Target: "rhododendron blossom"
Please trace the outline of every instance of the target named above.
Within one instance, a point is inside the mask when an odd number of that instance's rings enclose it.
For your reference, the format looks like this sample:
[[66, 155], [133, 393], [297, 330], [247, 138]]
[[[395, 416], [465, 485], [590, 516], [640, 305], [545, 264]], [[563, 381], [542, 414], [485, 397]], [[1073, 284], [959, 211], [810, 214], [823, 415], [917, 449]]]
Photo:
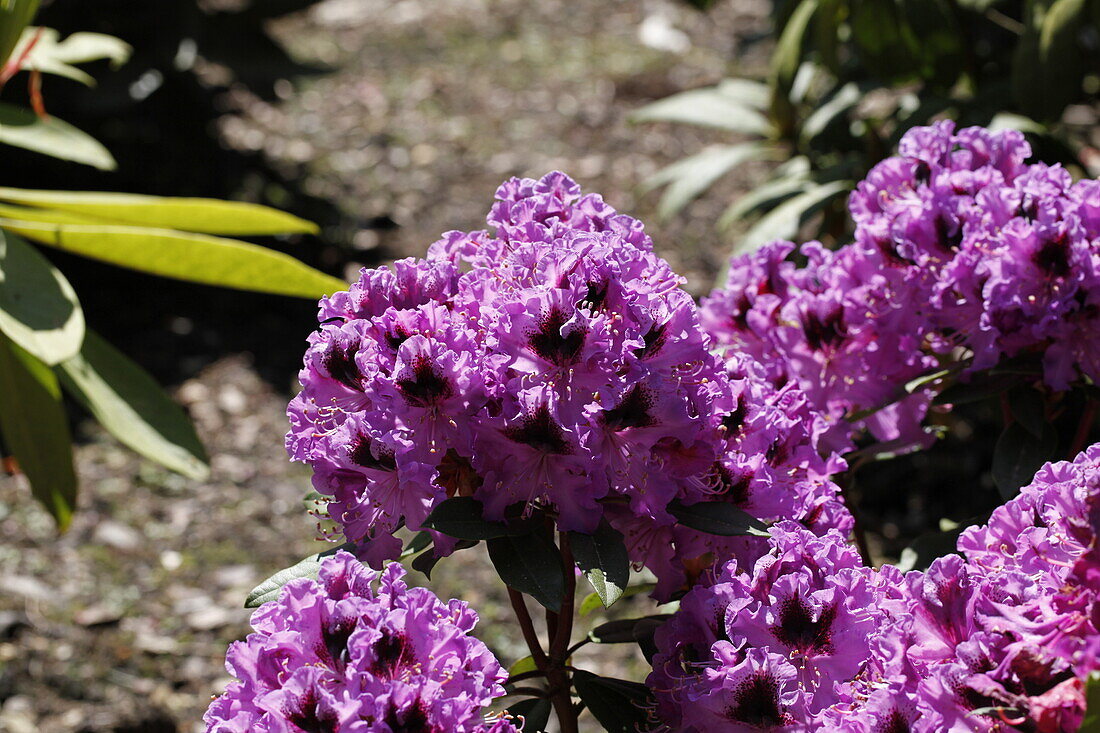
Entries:
[[363, 567], [350, 553], [340, 552], [321, 563], [320, 582], [300, 578], [283, 586], [278, 599], [262, 606], [252, 616], [253, 635], [230, 646], [225, 667], [237, 678], [211, 705], [204, 718], [210, 733], [241, 733], [299, 731], [383, 733], [400, 730], [440, 733], [503, 733], [517, 729], [503, 716], [483, 717], [482, 708], [504, 693], [506, 673], [485, 645], [470, 635], [478, 617], [463, 601], [442, 602], [426, 589], [406, 587], [403, 569], [395, 563], [380, 574]]

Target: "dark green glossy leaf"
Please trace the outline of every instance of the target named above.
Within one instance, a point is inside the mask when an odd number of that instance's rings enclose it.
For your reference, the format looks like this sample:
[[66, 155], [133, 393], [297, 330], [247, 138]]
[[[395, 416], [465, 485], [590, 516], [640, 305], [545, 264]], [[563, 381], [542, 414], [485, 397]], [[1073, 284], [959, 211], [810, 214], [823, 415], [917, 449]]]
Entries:
[[531, 596], [549, 610], [558, 611], [563, 604], [565, 585], [561, 556], [553, 543], [539, 533], [516, 537], [498, 537], [487, 540], [489, 556], [499, 576], [509, 587]]
[[668, 619], [669, 615], [660, 614], [643, 617], [613, 620], [597, 626], [590, 631], [588, 635], [593, 642], [602, 644], [619, 643], [631, 643], [637, 641], [636, 630], [643, 622], [655, 621], [659, 624]]
[[543, 733], [547, 726], [552, 709], [552, 703], [547, 698], [528, 698], [514, 703], [507, 708], [508, 713], [514, 718], [523, 718], [522, 733]]
[[258, 607], [267, 602], [277, 599], [282, 587], [291, 581], [301, 578], [309, 578], [317, 581], [322, 559], [334, 555], [342, 550], [355, 553], [355, 546], [351, 542], [321, 553], [308, 556], [294, 565], [279, 571], [264, 581], [250, 592], [245, 602], [245, 608], [253, 608]]
[[1009, 500], [1017, 495], [1021, 487], [1030, 483], [1037, 471], [1047, 462], [1057, 458], [1058, 438], [1053, 426], [1045, 425], [1040, 436], [1033, 435], [1018, 422], [1013, 422], [1004, 431], [999, 438], [994, 449], [992, 473], [995, 484], [1004, 499]]
[[646, 710], [652, 705], [651, 694], [644, 685], [627, 681], [601, 677], [582, 670], [577, 670], [573, 675], [573, 684], [582, 701], [603, 728], [610, 733], [631, 733], [645, 729], [647, 718]]
[[432, 537], [430, 533], [426, 531], [420, 531], [409, 541], [402, 551], [401, 558], [402, 559], [417, 553], [429, 547], [432, 543]]
[[629, 581], [630, 561], [622, 534], [613, 528], [605, 519], [600, 524], [592, 535], [575, 532], [569, 533], [571, 549], [577, 565], [585, 575], [605, 607], [610, 607], [621, 597]]
[[156, 383], [150, 375], [93, 332], [88, 331], [78, 355], [61, 363], [55, 369], [65, 389], [88, 409], [105, 428], [121, 442], [140, 454], [190, 478], [201, 480], [209, 475], [208, 459], [188, 416]]
[[0, 432], [30, 484], [33, 494], [52, 515], [62, 531], [68, 527], [76, 504], [77, 481], [73, 465], [71, 440], [67, 419], [60, 401], [60, 389], [55, 376], [43, 363], [0, 334]]
[[938, 394], [934, 399], [934, 404], [950, 404], [954, 405], [965, 404], [981, 401], [1000, 394], [1025, 381], [1026, 376], [1018, 374], [995, 374], [991, 372], [980, 372], [971, 376], [967, 382], [958, 382], [948, 387]]
[[441, 557], [437, 556], [434, 549], [430, 549], [415, 557], [411, 564], [412, 568], [424, 574], [429, 581], [431, 580], [431, 574]]
[[1008, 393], [1008, 402], [1014, 419], [1037, 438], [1042, 436], [1047, 424], [1045, 399], [1042, 393], [1032, 385], [1024, 384], [1013, 388]]
[[676, 500], [669, 505], [668, 511], [683, 525], [710, 534], [722, 536], [768, 536], [766, 525], [742, 510], [727, 502], [702, 502], [686, 505]]
[[481, 502], [471, 497], [453, 497], [442, 502], [434, 508], [425, 520], [423, 525], [454, 538], [470, 540], [486, 540], [517, 533], [504, 522], [483, 519], [483, 506]]

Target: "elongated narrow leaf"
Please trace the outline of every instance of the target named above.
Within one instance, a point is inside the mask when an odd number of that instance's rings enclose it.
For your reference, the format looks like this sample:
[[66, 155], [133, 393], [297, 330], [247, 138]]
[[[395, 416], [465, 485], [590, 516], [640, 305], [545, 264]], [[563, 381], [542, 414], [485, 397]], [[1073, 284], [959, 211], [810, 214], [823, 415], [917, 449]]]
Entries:
[[721, 81], [715, 88], [719, 94], [737, 103], [763, 112], [767, 110], [770, 99], [770, 90], [767, 84], [755, 80], [740, 78], [729, 78]]
[[501, 537], [489, 539], [487, 545], [490, 558], [499, 576], [509, 587], [531, 596], [549, 610], [558, 611], [561, 607], [564, 597], [565, 584], [560, 554], [553, 544], [539, 533], [518, 537]]
[[355, 548], [353, 544], [347, 543], [334, 549], [308, 556], [294, 565], [279, 571], [264, 581], [250, 592], [244, 604], [245, 609], [258, 607], [267, 602], [277, 599], [281, 588], [289, 582], [301, 578], [309, 578], [317, 581], [322, 559], [333, 555], [342, 550], [354, 552]]
[[663, 218], [669, 218], [677, 213], [724, 175], [747, 161], [765, 158], [774, 153], [773, 147], [760, 143], [746, 143], [732, 146], [711, 146], [697, 154], [679, 161], [661, 170], [646, 182], [645, 189], [668, 184], [658, 208], [658, 214]]
[[108, 59], [115, 68], [129, 60], [132, 49], [127, 43], [115, 37], [103, 34], [84, 32], [75, 33], [60, 41], [60, 34], [54, 28], [41, 28], [32, 26], [25, 29], [15, 54], [18, 58], [33, 40], [34, 44], [22, 65], [22, 68], [62, 76], [92, 87], [95, 82], [92, 77], [71, 64]]
[[0, 218], [0, 227], [53, 247], [132, 269], [172, 278], [236, 289], [312, 298], [345, 289], [345, 283], [312, 268], [285, 254], [242, 241], [161, 229], [108, 225], [54, 225]]
[[591, 535], [574, 532], [569, 533], [571, 547], [577, 565], [583, 572], [605, 607], [609, 607], [621, 598], [629, 580], [630, 562], [622, 534], [616, 530], [605, 520], [601, 521], [595, 532]]
[[766, 137], [771, 134], [772, 128], [766, 116], [749, 106], [734, 100], [729, 93], [723, 93], [721, 89], [712, 87], [678, 93], [648, 105], [632, 113], [629, 119], [633, 122], [672, 122], [712, 127], [744, 134]]
[[759, 219], [741, 241], [736, 249], [737, 252], [750, 252], [765, 244], [777, 240], [794, 238], [804, 223], [831, 200], [851, 190], [852, 184], [847, 181], [836, 181], [815, 187], [786, 200]]
[[719, 218], [717, 225], [720, 229], [726, 229], [736, 222], [761, 209], [773, 206], [805, 191], [816, 184], [804, 177], [792, 177], [771, 180], [764, 183], [736, 199]]
[[79, 355], [60, 363], [56, 370], [64, 388], [84, 405], [111, 434], [138, 453], [190, 478], [203, 479], [209, 474], [206, 454], [186, 413], [164, 393], [151, 376], [93, 332], [87, 332]]
[[635, 630], [639, 624], [648, 621], [655, 621], [661, 624], [670, 617], [665, 614], [658, 614], [639, 618], [619, 619], [601, 624], [590, 631], [588, 636], [593, 642], [602, 644], [625, 643], [631, 643], [635, 641]]
[[804, 144], [807, 144], [823, 132], [831, 123], [856, 105], [863, 98], [863, 93], [856, 83], [848, 83], [839, 88], [828, 100], [814, 110], [802, 123], [800, 134]]
[[777, 42], [771, 61], [771, 74], [779, 95], [786, 96], [792, 88], [795, 76], [801, 63], [807, 30], [818, 7], [818, 0], [801, 0], [789, 18]]
[[44, 120], [36, 116], [34, 112], [5, 103], [0, 103], [0, 143], [11, 145], [58, 158], [92, 166], [102, 170], [115, 170], [117, 164], [107, 149], [92, 137], [54, 116]]
[[585, 705], [603, 728], [610, 733], [632, 733], [638, 730], [644, 730], [647, 723], [647, 711], [652, 705], [651, 694], [644, 685], [627, 681], [601, 677], [582, 670], [577, 670], [573, 675], [573, 683], [578, 694]]
[[54, 518], [60, 530], [64, 531], [69, 525], [76, 504], [77, 481], [72, 459], [71, 438], [56, 379], [47, 366], [0, 334], [0, 432], [30, 483], [34, 495]]
[[[314, 233], [319, 230], [314, 224], [284, 212], [254, 204], [198, 198], [171, 198], [133, 194], [29, 190], [0, 187], [0, 200], [31, 207], [75, 214], [93, 219], [89, 221], [68, 220], [55, 223], [98, 223], [107, 222], [201, 233], [241, 236], [292, 233]], [[26, 211], [19, 216], [9, 213], [3, 215], [9, 218], [38, 220], [32, 211]]]
[[1040, 436], [1032, 435], [1020, 422], [1013, 422], [1003, 431], [994, 448], [992, 473], [995, 484], [1004, 499], [1009, 500], [1018, 494], [1020, 488], [1031, 482], [1034, 475], [1046, 462], [1057, 459], [1058, 438], [1053, 426], [1047, 425]]
[[686, 505], [676, 500], [669, 505], [668, 510], [682, 525], [710, 534], [722, 536], [768, 536], [766, 525], [757, 519], [727, 502], [702, 502]]
[[37, 251], [16, 234], [0, 231], [0, 330], [17, 344], [48, 365], [54, 365], [77, 354], [85, 334], [84, 316], [76, 295], [66, 278]]

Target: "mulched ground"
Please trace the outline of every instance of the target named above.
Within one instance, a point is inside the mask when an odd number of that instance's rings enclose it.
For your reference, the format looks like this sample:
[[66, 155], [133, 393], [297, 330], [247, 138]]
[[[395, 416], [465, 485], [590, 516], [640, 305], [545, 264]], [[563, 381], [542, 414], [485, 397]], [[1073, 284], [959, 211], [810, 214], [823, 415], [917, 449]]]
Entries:
[[[758, 39], [767, 29], [768, 2], [731, 0], [706, 16], [665, 0], [327, 0], [306, 14], [282, 21], [274, 31], [302, 59], [330, 64], [333, 74], [280, 89], [280, 101], [269, 105], [241, 90], [230, 94], [220, 128], [227, 145], [264, 154], [305, 181], [308, 192], [334, 201], [360, 226], [353, 239], [364, 263], [419, 254], [444, 230], [479, 228], [499, 181], [561, 168], [621, 209], [647, 220], [658, 247], [697, 294], [708, 290], [729, 243], [710, 228], [720, 211], [763, 172], [749, 168], [724, 182], [683, 219], [657, 222], [655, 195], [639, 196], [639, 183], [657, 167], [724, 136], [665, 126], [631, 127], [625, 117], [643, 103], [735, 73], [761, 73], [767, 49]], [[0, 731], [201, 731], [201, 712], [229, 678], [221, 665], [227, 643], [247, 633], [246, 592], [267, 575], [324, 546], [300, 501], [310, 486], [306, 469], [288, 463], [282, 449], [287, 382], [266, 383], [247, 355], [227, 355], [177, 386], [176, 394], [190, 411], [211, 454], [213, 477], [205, 483], [188, 482], [132, 455], [86, 423], [76, 461], [82, 478], [81, 510], [71, 530], [61, 538], [18, 480], [0, 480]], [[476, 549], [442, 562], [434, 587], [442, 596], [463, 596], [482, 612], [481, 636], [508, 662], [523, 656], [498, 587]], [[576, 663], [606, 674], [638, 678], [643, 666], [631, 650], [603, 649], [578, 655]], [[305, 333], [285, 347], [299, 354]], [[155, 283], [134, 297], [155, 297]], [[629, 599], [615, 612], [630, 614]]]

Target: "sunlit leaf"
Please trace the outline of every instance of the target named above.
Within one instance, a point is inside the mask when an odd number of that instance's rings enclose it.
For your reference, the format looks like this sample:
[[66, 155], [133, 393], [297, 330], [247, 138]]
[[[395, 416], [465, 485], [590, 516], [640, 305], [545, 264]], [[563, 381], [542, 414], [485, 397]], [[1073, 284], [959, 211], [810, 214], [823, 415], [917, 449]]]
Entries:
[[0, 231], [0, 330], [20, 346], [48, 365], [53, 365], [76, 355], [80, 348], [85, 332], [84, 316], [76, 295], [66, 278], [36, 250], [16, 234]]
[[0, 227], [16, 232], [44, 244], [127, 268], [178, 279], [236, 289], [312, 298], [345, 289], [346, 283], [312, 268], [285, 254], [246, 242], [172, 230], [110, 225], [45, 224], [40, 222], [0, 219]]
[[721, 177], [743, 163], [768, 157], [776, 153], [773, 147], [760, 143], [746, 143], [738, 145], [709, 147], [697, 154], [679, 161], [663, 169], [649, 179], [644, 186], [648, 189], [668, 184], [658, 208], [658, 214], [663, 218], [671, 217], [680, 211], [691, 201], [702, 193]]
[[31, 21], [39, 5], [39, 0], [3, 0], [0, 4], [0, 66], [6, 64], [19, 41], [24, 30]]
[[803, 224], [830, 201], [847, 193], [853, 187], [850, 181], [833, 181], [813, 188], [786, 200], [760, 218], [742, 239], [736, 249], [737, 252], [748, 252], [775, 240], [794, 238]]
[[140, 454], [190, 478], [203, 480], [209, 473], [206, 454], [186, 413], [164, 393], [151, 376], [97, 335], [88, 331], [79, 355], [60, 363], [56, 370], [64, 388], [86, 407], [107, 430], [121, 442]]
[[593, 534], [574, 532], [569, 533], [571, 547], [577, 565], [584, 573], [605, 607], [609, 607], [621, 598], [629, 580], [630, 562], [622, 534], [613, 528], [606, 520], [602, 520]]
[[[316, 233], [319, 229], [312, 223], [278, 210], [254, 204], [198, 198], [174, 198], [129, 194], [93, 192], [43, 191], [0, 187], [0, 200], [51, 211], [65, 212], [104, 222], [152, 227], [190, 232], [239, 236], [293, 233]], [[9, 218], [37, 220], [34, 210], [18, 215], [9, 212], [2, 215]], [[98, 223], [70, 219], [55, 223]]]
[[244, 604], [244, 608], [255, 608], [267, 602], [277, 599], [282, 587], [291, 581], [301, 578], [318, 579], [322, 559], [336, 554], [341, 551], [354, 552], [355, 548], [353, 544], [348, 543], [321, 553], [310, 555], [292, 566], [279, 571], [261, 583], [250, 592]]
[[734, 100], [729, 94], [714, 87], [687, 91], [675, 94], [643, 107], [630, 115], [631, 122], [672, 122], [712, 127], [739, 133], [765, 137], [770, 135], [772, 128], [766, 116], [749, 106]]
[[113, 67], [118, 67], [128, 60], [132, 51], [130, 45], [115, 37], [99, 33], [77, 32], [60, 41], [60, 34], [54, 28], [41, 28], [32, 26], [24, 30], [15, 54], [22, 54], [30, 43], [35, 43], [23, 61], [22, 68], [62, 76], [90, 86], [96, 82], [89, 74], [77, 68], [73, 64], [109, 59]]
[[37, 117], [34, 112], [5, 103], [0, 103], [0, 143], [22, 148], [60, 159], [89, 165], [102, 170], [115, 170], [117, 164], [107, 149], [92, 137], [69, 124], [55, 117], [44, 119]]
[[777, 204], [814, 186], [812, 182], [804, 177], [794, 177], [770, 180], [737, 198], [723, 214], [718, 221], [718, 227], [724, 229], [760, 209]]
[[76, 503], [77, 481], [73, 465], [71, 438], [56, 378], [43, 363], [11, 342], [7, 337], [0, 335], [0, 432], [30, 484], [33, 494], [51, 514], [62, 532], [69, 526]]

